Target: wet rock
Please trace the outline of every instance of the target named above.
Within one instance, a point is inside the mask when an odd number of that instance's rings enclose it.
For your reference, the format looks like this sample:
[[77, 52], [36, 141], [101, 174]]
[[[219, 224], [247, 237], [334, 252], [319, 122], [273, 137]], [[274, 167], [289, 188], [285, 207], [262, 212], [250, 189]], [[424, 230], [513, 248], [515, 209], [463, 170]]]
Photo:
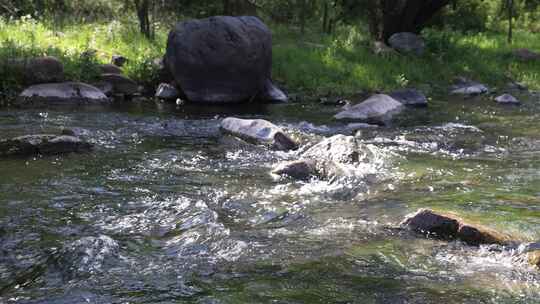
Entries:
[[228, 103], [248, 101], [257, 98], [283, 101], [285, 94], [272, 84], [271, 79], [272, 48], [271, 43], [271, 33], [267, 26], [256, 17], [246, 16], [240, 17], [218, 16], [205, 19], [187, 21], [179, 23], [169, 34], [166, 53], [164, 62], [174, 79], [176, 85], [189, 101], [207, 103]]
[[521, 61], [525, 61], [526, 62], [540, 60], [540, 53], [535, 52], [525, 48], [520, 48], [522, 49], [517, 49], [512, 52], [513, 56], [517, 59]]
[[513, 96], [509, 94], [504, 94], [499, 96], [494, 99], [497, 103], [502, 104], [519, 105], [520, 103], [520, 101]]
[[388, 95], [382, 94], [376, 94], [359, 104], [353, 106], [335, 115], [335, 119], [342, 120], [363, 121], [363, 122], [379, 124], [388, 124], [395, 115], [401, 113], [404, 108], [403, 104]]
[[288, 98], [286, 94], [280, 89], [276, 86], [268, 79], [267, 80], [265, 86], [261, 93], [256, 97], [260, 100], [268, 102], [272, 102], [281, 103], [288, 102]]
[[507, 83], [507, 88], [510, 90], [527, 91], [528, 89], [527, 85], [524, 84], [519, 82], [514, 81], [510, 81], [512, 82]]
[[139, 92], [138, 84], [129, 78], [123, 75], [117, 74], [102, 74], [101, 77], [102, 81], [108, 83], [112, 85], [114, 94], [133, 95]]
[[275, 125], [265, 120], [257, 119], [252, 120], [248, 119], [241, 119], [230, 117], [223, 120], [221, 124], [220, 129], [223, 133], [238, 137], [250, 143], [267, 145], [277, 150], [294, 150], [298, 148], [298, 144], [286, 134], [285, 134], [283, 130]]
[[486, 86], [480, 83], [473, 81], [467, 79], [463, 77], [459, 77], [455, 79], [455, 84], [451, 88], [451, 94], [456, 95], [464, 95], [471, 96], [480, 95], [488, 92], [490, 90]]
[[75, 152], [89, 152], [92, 148], [92, 144], [84, 142], [77, 137], [66, 135], [54, 135], [42, 134], [40, 135], [28, 135], [0, 141], [0, 156], [15, 156], [46, 155], [70, 153]]
[[95, 104], [109, 102], [109, 100], [103, 92], [97, 88], [87, 84], [75, 82], [66, 82], [64, 83], [55, 83], [34, 85], [26, 89], [21, 93], [16, 101], [15, 105], [22, 106], [56, 105], [66, 105]]
[[342, 165], [353, 165], [362, 162], [368, 162], [373, 159], [373, 153], [368, 147], [362, 144], [353, 136], [336, 135], [324, 140], [300, 154], [301, 159], [297, 161], [287, 162], [282, 163], [276, 166], [272, 172], [273, 174], [281, 176], [286, 176], [301, 180], [308, 180], [313, 177], [317, 177], [321, 179], [329, 179], [343, 177], [349, 175]]
[[471, 245], [477, 246], [481, 244], [506, 244], [508, 241], [508, 237], [486, 228], [479, 225], [472, 225], [465, 223], [460, 219], [451, 215], [442, 214], [428, 209], [422, 209], [414, 214], [409, 216], [401, 223], [401, 227], [406, 228], [419, 233], [445, 240], [452, 240], [457, 239]]
[[286, 162], [279, 164], [272, 170], [272, 174], [280, 176], [284, 176], [292, 178], [298, 180], [308, 180], [313, 177], [318, 175], [317, 164], [316, 160], [299, 160], [295, 161]]
[[413, 33], [405, 32], [400, 33], [396, 33], [391, 36], [388, 40], [389, 45], [394, 49], [401, 53], [409, 53], [420, 56], [424, 53], [425, 49], [425, 43], [423, 39], [419, 36]]
[[113, 96], [114, 92], [114, 88], [112, 84], [108, 82], [102, 81], [95, 83], [92, 85], [94, 86], [104, 93], [105, 95], [109, 97]]
[[104, 74], [123, 74], [123, 72], [121, 68], [116, 65], [112, 64], [104, 64], [100, 66], [101, 73]]
[[425, 95], [421, 92], [415, 89], [400, 89], [402, 90], [397, 90], [390, 93], [389, 95], [396, 100], [407, 106], [424, 107], [428, 106], [428, 101]]
[[48, 56], [44, 57], [36, 58], [29, 60], [26, 66], [26, 79], [29, 84], [52, 83], [64, 81], [64, 68], [62, 63], [57, 58]]
[[155, 97], [166, 100], [174, 100], [179, 99], [180, 95], [177, 89], [172, 85], [165, 83], [161, 83], [158, 87], [156, 91]]
[[115, 240], [105, 235], [95, 237], [85, 237], [65, 245], [59, 252], [58, 265], [62, 270], [64, 275], [70, 279], [86, 277], [90, 275], [98, 274], [106, 271], [108, 266], [113, 266], [119, 255], [119, 245]]
[[113, 55], [111, 59], [111, 62], [112, 64], [117, 66], [120, 67], [124, 66], [127, 62], [129, 60], [125, 57], [120, 55]]

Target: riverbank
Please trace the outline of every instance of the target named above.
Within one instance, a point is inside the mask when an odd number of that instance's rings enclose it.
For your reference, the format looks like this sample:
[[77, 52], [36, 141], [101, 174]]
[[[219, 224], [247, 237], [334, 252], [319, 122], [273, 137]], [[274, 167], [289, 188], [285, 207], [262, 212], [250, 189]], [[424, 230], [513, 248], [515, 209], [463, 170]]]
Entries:
[[[448, 85], [455, 76], [463, 76], [482, 82], [492, 87], [499, 87], [511, 80], [522, 83], [533, 89], [540, 89], [540, 61], [526, 62], [517, 60], [512, 54], [512, 50], [522, 48], [540, 50], [540, 40], [535, 33], [515, 32], [515, 44], [508, 46], [503, 33], [482, 33], [466, 35], [452, 32], [428, 31], [424, 34], [427, 45], [427, 53], [421, 57], [394, 55], [381, 56], [373, 54], [368, 38], [356, 28], [343, 28], [333, 36], [309, 32], [301, 36], [295, 32], [279, 26], [271, 26], [274, 34], [274, 49], [273, 76], [292, 96], [299, 95], [306, 99], [328, 96], [348, 96], [361, 92], [383, 91], [410, 86], [420, 87], [428, 94], [446, 93]], [[109, 23], [89, 24], [54, 27], [33, 19], [24, 18], [16, 21], [0, 20], [0, 92], [12, 96], [23, 88], [23, 77], [9, 69], [6, 64], [10, 59], [48, 55], [57, 57], [64, 63], [66, 78], [86, 82], [95, 81], [99, 75], [99, 64], [108, 63], [112, 55], [121, 54], [129, 59], [123, 70], [128, 77], [149, 88], [156, 87], [158, 83], [158, 66], [154, 63], [164, 54], [169, 25], [157, 26], [155, 41], [149, 41], [139, 34], [135, 23], [114, 21]]]

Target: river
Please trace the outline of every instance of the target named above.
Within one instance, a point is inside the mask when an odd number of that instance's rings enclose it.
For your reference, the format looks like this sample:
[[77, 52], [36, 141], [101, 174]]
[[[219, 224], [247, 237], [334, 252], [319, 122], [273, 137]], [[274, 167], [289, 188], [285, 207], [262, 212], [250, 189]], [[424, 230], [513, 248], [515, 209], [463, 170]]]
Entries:
[[486, 100], [434, 99], [428, 108], [411, 110], [387, 128], [364, 129], [356, 136], [380, 149], [381, 162], [363, 167], [377, 175], [376, 182], [334, 180], [305, 182], [275, 179], [268, 173], [278, 161], [296, 159], [296, 152], [276, 152], [227, 140], [218, 131], [220, 117], [264, 118], [281, 126], [309, 146], [343, 129], [331, 118], [338, 108], [311, 103], [231, 107], [187, 106], [147, 103], [118, 104], [107, 109], [0, 110], [0, 136], [4, 138], [26, 134], [59, 133], [65, 127], [96, 145], [93, 153], [46, 157], [0, 159], [0, 303], [538, 303], [540, 296], [540, 272], [516, 257], [511, 249], [495, 249], [489, 246], [472, 247], [456, 242], [438, 241], [395, 229], [404, 216], [422, 207], [448, 211], [511, 235], [520, 241], [540, 241], [540, 99], [530, 95], [521, 107], [505, 107]]

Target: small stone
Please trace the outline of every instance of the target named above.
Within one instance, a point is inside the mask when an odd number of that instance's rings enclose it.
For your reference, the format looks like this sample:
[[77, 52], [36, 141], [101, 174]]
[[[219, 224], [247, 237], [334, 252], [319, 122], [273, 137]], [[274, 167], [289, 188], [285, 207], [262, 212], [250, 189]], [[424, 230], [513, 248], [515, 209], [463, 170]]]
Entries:
[[113, 55], [111, 61], [112, 64], [117, 66], [120, 67], [124, 66], [125, 62], [126, 64], [128, 60], [126, 57], [119, 55]]
[[238, 137], [248, 142], [256, 144], [263, 144], [268, 145], [277, 150], [294, 150], [298, 148], [298, 144], [287, 135], [286, 135], [282, 129], [271, 123], [265, 120], [259, 119], [242, 119], [231, 117], [223, 119], [220, 129], [223, 133]]
[[520, 103], [520, 101], [513, 96], [509, 94], [504, 94], [495, 98], [495, 101], [500, 104], [506, 104], [519, 105]]
[[292, 161], [279, 164], [272, 170], [272, 174], [280, 176], [285, 176], [290, 177], [294, 179], [301, 180], [308, 180], [313, 177], [317, 175], [316, 162], [313, 160], [298, 160], [296, 161]]
[[177, 89], [173, 85], [165, 83], [161, 83], [156, 91], [155, 97], [166, 100], [174, 100], [178, 99], [180, 95]]

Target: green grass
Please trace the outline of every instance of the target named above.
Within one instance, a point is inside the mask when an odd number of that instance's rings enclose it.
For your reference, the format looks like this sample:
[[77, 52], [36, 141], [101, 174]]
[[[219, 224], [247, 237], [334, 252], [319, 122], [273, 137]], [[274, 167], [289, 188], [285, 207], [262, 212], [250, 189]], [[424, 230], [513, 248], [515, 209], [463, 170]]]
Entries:
[[[381, 57], [371, 53], [369, 39], [358, 28], [342, 27], [336, 35], [322, 35], [313, 31], [304, 35], [280, 26], [271, 26], [274, 33], [274, 52], [273, 73], [275, 80], [291, 92], [315, 97], [323, 95], [347, 95], [362, 91], [388, 90], [406, 86], [421, 86], [427, 90], [442, 91], [454, 76], [462, 75], [494, 86], [501, 85], [511, 79], [522, 82], [534, 89], [540, 88], [540, 63], [525, 63], [516, 61], [510, 54], [512, 49], [525, 47], [540, 52], [540, 34], [515, 32], [515, 42], [511, 47], [506, 43], [504, 33], [485, 33], [466, 35], [451, 32], [425, 31], [428, 48], [427, 53], [422, 57], [396, 55]], [[97, 78], [97, 64], [109, 62], [112, 54], [120, 54], [130, 59], [124, 70], [127, 75], [142, 84], [155, 85], [157, 75], [154, 61], [164, 55], [167, 35], [171, 25], [158, 27], [155, 41], [149, 41], [138, 33], [136, 23], [132, 20], [126, 20], [98, 23], [70, 25], [60, 28], [32, 19], [25, 18], [20, 20], [10, 20], [0, 19], [0, 92], [16, 91], [22, 89], [22, 78], [1, 63], [9, 59], [45, 55], [54, 55], [64, 62], [68, 79], [90, 82]]]

